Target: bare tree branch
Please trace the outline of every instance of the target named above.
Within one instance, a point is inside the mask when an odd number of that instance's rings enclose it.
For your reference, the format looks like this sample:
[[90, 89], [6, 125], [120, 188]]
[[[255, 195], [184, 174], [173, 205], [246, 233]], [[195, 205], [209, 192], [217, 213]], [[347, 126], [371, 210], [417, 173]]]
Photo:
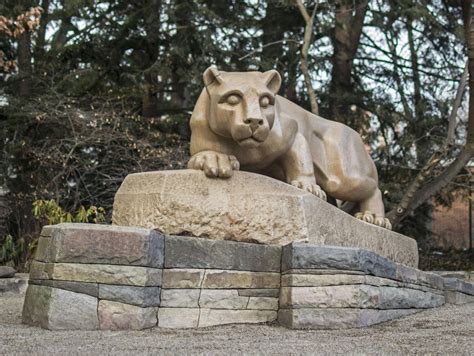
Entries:
[[308, 56], [309, 48], [311, 43], [314, 21], [315, 16], [319, 3], [318, 1], [316, 2], [313, 10], [310, 16], [308, 12], [302, 1], [303, 0], [295, 0], [295, 4], [296, 4], [299, 10], [305, 21], [305, 27], [303, 45], [301, 51], [301, 69], [303, 73], [304, 79], [310, 101], [311, 111], [318, 116], [319, 112], [317, 98], [312, 84], [308, 66]]
[[[469, 162], [473, 156], [474, 152], [474, 22], [471, 15], [471, 1], [467, 1], [463, 6], [463, 13], [468, 51], [468, 58], [466, 66], [460, 81], [449, 120], [448, 131], [446, 139], [443, 145], [433, 154], [408, 188], [399, 204], [386, 215], [391, 221], [394, 226], [398, 223], [411, 212], [430, 198], [455, 178], [461, 169], [463, 169]], [[426, 180], [431, 177], [434, 170], [447, 155], [453, 144], [457, 113], [459, 107], [461, 103], [467, 80], [468, 72], [470, 92], [469, 105], [468, 132], [465, 144], [457, 157], [441, 174], [425, 184]]]
[[281, 40], [270, 42], [261, 46], [258, 48], [239, 58], [237, 59], [240, 61], [256, 53], [261, 51], [265, 48], [276, 44], [282, 43], [295, 42], [299, 42], [299, 41], [292, 39], [283, 39]]

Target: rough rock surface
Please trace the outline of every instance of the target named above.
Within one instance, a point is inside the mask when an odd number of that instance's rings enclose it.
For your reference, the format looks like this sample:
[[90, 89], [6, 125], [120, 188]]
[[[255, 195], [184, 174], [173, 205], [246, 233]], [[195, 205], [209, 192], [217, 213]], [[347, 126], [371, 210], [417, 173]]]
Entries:
[[328, 309], [308, 308], [306, 309], [281, 309], [278, 314], [278, 320], [281, 325], [295, 329], [341, 329], [353, 327], [364, 327], [384, 322], [390, 320], [395, 319], [419, 312], [421, 310], [415, 309], [396, 309], [388, 310], [366, 309], [346, 309], [342, 308]]
[[308, 241], [322, 245], [348, 246], [369, 249], [396, 262], [416, 267], [418, 263], [417, 243], [412, 239], [399, 234], [358, 220], [307, 192], [268, 177], [246, 172], [236, 172], [230, 180], [206, 178], [203, 172], [192, 170], [180, 170], [139, 173], [127, 176], [115, 197], [113, 216], [113, 223], [118, 225], [156, 228], [167, 234], [191, 234], [195, 236], [218, 240], [231, 240], [283, 245], [296, 241]]
[[163, 257], [164, 239], [163, 235], [156, 231], [147, 229], [132, 227], [94, 224], [67, 223], [44, 227], [38, 243], [38, 248], [35, 254], [36, 261], [49, 262], [86, 263], [140, 266], [160, 268], [163, 266]]
[[16, 272], [17, 271], [13, 268], [8, 266], [0, 266], [0, 278], [10, 278], [14, 276]]
[[377, 287], [365, 285], [342, 285], [338, 286], [312, 287], [282, 287], [280, 297], [280, 308], [335, 308], [390, 309], [403, 309], [414, 308], [421, 309], [438, 307], [444, 304], [445, 300], [444, 296], [436, 294], [405, 288], [383, 287]]
[[98, 307], [98, 313], [100, 324], [100, 329], [105, 330], [139, 330], [151, 328], [157, 325], [157, 308], [142, 308], [135, 306], [117, 302], [101, 300]]
[[94, 330], [99, 328], [99, 324], [97, 316], [97, 308], [98, 300], [92, 296], [44, 286], [30, 285], [26, 293], [23, 314], [23, 322], [30, 325], [40, 326], [47, 329], [54, 330]]

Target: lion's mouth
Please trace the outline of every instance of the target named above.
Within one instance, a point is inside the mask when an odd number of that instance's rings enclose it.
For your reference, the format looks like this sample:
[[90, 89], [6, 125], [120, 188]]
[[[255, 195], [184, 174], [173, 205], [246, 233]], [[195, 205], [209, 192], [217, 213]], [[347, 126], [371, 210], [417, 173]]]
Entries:
[[254, 148], [259, 146], [263, 141], [258, 139], [257, 137], [251, 136], [244, 139], [238, 141], [238, 144], [243, 147], [248, 148]]

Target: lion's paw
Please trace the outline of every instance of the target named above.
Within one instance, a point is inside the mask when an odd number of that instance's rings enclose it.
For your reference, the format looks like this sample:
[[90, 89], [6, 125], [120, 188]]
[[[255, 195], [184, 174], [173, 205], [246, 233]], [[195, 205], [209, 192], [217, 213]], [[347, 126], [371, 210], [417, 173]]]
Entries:
[[229, 155], [211, 151], [203, 151], [193, 155], [188, 163], [188, 169], [194, 169], [203, 170], [206, 176], [215, 178], [217, 177], [224, 178], [228, 178], [232, 176], [234, 170], [240, 170], [240, 165], [236, 157], [232, 155]]
[[363, 212], [359, 212], [355, 214], [355, 218], [387, 229], [391, 231], [392, 227], [390, 220], [382, 215], [378, 214], [375, 214], [369, 211], [365, 211]]
[[320, 186], [315, 183], [314, 179], [298, 179], [291, 181], [290, 184], [296, 187], [307, 191], [313, 194], [321, 199], [325, 201], [327, 200], [326, 193], [322, 190]]

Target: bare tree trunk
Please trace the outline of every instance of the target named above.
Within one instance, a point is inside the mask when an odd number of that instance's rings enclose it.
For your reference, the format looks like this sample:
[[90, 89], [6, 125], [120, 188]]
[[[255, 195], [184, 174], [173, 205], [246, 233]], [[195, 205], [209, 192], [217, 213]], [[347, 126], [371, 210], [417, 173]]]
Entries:
[[37, 32], [37, 36], [35, 48], [35, 59], [43, 56], [45, 50], [46, 36], [46, 30], [48, 23], [48, 17], [49, 19], [48, 12], [49, 12], [50, 0], [43, 0], [40, 7], [44, 10], [41, 16], [41, 21]]
[[159, 112], [158, 85], [158, 72], [155, 65], [159, 55], [159, 38], [161, 26], [160, 17], [160, 13], [162, 4], [161, 0], [149, 0], [146, 8], [152, 10], [145, 14], [144, 24], [149, 44], [147, 51], [149, 55], [149, 63], [147, 63], [148, 68], [144, 70], [144, 80], [142, 100], [142, 115], [146, 117], [157, 117]]
[[318, 1], [314, 6], [314, 8], [311, 15], [309, 15], [302, 1], [303, 0], [295, 0], [297, 7], [298, 5], [299, 10], [305, 21], [305, 26], [303, 44], [301, 51], [301, 68], [304, 78], [305, 83], [310, 101], [311, 109], [312, 113], [318, 115], [319, 113], [318, 105], [316, 95], [312, 84], [311, 77], [309, 73], [308, 62], [308, 54], [311, 43], [314, 22], [314, 18], [318, 7]]
[[288, 60], [287, 77], [287, 81], [284, 93], [285, 97], [291, 101], [295, 102], [297, 99], [296, 89], [297, 83], [297, 65], [298, 61], [297, 56], [297, 47], [295, 42], [291, 41], [288, 44]]
[[433, 196], [453, 180], [472, 158], [474, 154], [474, 22], [471, 15], [471, 0], [462, 3], [466, 42], [468, 51], [469, 90], [470, 88], [468, 123], [466, 142], [458, 156], [441, 174], [425, 184], [423, 184], [427, 178], [429, 178], [438, 164], [446, 155], [453, 141], [454, 131], [454, 122], [456, 118], [456, 114], [461, 101], [461, 97], [464, 90], [466, 75], [462, 77], [450, 117], [447, 137], [445, 143], [441, 149], [434, 153], [409, 187], [399, 204], [391, 211], [387, 215], [394, 226], [400, 222], [410, 213]]
[[336, 0], [335, 24], [334, 35], [332, 39], [334, 48], [333, 61], [332, 76], [330, 88], [331, 108], [332, 119], [341, 122], [345, 122], [347, 118], [348, 107], [352, 104], [350, 98], [353, 92], [352, 73], [353, 60], [356, 54], [358, 48], [363, 27], [364, 20], [368, 5], [368, 0], [364, 0], [359, 3], [348, 0]]
[[19, 79], [19, 92], [20, 96], [26, 97], [31, 96], [31, 77], [32, 73], [31, 38], [31, 34], [27, 27], [19, 36], [18, 39], [18, 57]]
[[413, 32], [412, 23], [412, 19], [408, 18], [407, 23], [408, 41], [410, 52], [411, 64], [413, 76], [414, 90], [413, 100], [415, 112], [415, 119], [418, 123], [423, 113], [422, 100], [421, 89], [420, 76], [418, 68], [418, 59], [417, 52], [415, 46]]
[[158, 101], [157, 92], [156, 77], [153, 73], [153, 71], [146, 71], [144, 74], [144, 80], [142, 102], [142, 115], [145, 117], [158, 117]]

